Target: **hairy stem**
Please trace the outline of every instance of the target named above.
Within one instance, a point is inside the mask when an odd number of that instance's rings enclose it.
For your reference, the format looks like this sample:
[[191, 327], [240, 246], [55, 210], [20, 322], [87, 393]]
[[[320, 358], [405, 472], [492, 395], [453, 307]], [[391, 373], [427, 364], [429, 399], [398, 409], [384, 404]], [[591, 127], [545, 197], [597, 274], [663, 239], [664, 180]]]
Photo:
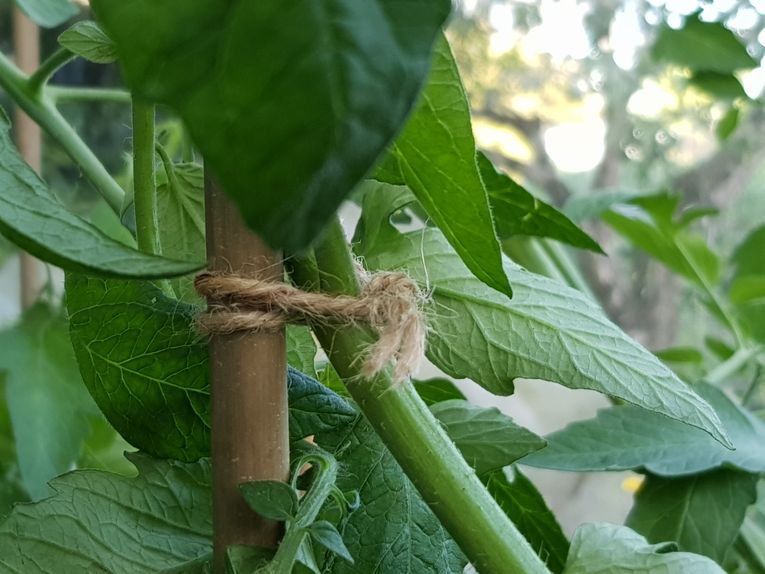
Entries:
[[51, 100], [56, 104], [77, 103], [103, 102], [129, 104], [131, 103], [131, 96], [128, 91], [119, 89], [66, 87], [53, 85], [46, 87], [46, 92]]
[[136, 222], [136, 237], [139, 250], [158, 255], [159, 249], [157, 206], [155, 174], [155, 105], [134, 100], [132, 105], [133, 115], [133, 153], [134, 199]]
[[100, 161], [56, 108], [44, 89], [40, 94], [30, 90], [28, 77], [19, 70], [4, 54], [0, 53], [0, 85], [14, 102], [21, 108], [52, 138], [61, 146], [79, 167], [116, 213], [120, 214], [125, 193], [108, 172]]
[[[315, 332], [351, 395], [430, 507], [481, 574], [527, 574], [548, 573], [547, 568], [487, 491], [410, 384], [393, 385], [388, 374], [380, 374], [372, 380], [363, 380], [359, 375], [358, 358], [372, 340], [370, 333], [361, 327], [335, 328], [317, 326]], [[352, 257], [339, 222], [335, 221], [314, 250], [320, 278], [318, 286], [312, 279], [317, 271], [307, 260], [294, 259], [294, 277], [304, 288], [353, 295], [360, 293]]]
[[40, 93], [52, 76], [62, 67], [74, 59], [76, 55], [66, 48], [61, 48], [54, 52], [51, 56], [41, 63], [39, 67], [29, 78], [27, 86], [29, 91], [36, 94]]

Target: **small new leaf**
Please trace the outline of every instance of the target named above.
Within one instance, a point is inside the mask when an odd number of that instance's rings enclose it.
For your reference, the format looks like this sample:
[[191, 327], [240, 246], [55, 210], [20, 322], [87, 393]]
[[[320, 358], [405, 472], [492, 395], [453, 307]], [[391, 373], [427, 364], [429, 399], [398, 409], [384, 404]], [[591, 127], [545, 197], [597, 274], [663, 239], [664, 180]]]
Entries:
[[317, 543], [351, 563], [355, 562], [345, 545], [341, 536], [334, 525], [327, 521], [323, 520], [313, 523], [307, 528], [313, 540]]
[[107, 64], [117, 61], [116, 46], [95, 21], [79, 21], [59, 36], [58, 40], [61, 45], [73, 53], [89, 61], [100, 64]]
[[279, 481], [263, 480], [265, 481], [254, 481], [240, 484], [239, 488], [247, 504], [256, 512], [265, 518], [282, 521], [294, 519], [297, 514], [299, 503], [297, 493], [289, 484]]

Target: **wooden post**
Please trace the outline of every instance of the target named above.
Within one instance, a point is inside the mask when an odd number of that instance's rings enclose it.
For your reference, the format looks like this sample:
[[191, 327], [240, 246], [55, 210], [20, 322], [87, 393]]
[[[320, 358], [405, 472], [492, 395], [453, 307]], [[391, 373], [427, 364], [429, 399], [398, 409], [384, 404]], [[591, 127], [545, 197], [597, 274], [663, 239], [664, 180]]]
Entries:
[[[253, 480], [287, 480], [289, 471], [288, 415], [286, 375], [286, 346], [284, 332], [264, 334], [238, 334], [212, 336], [210, 343], [210, 370], [212, 397], [213, 522], [214, 532], [214, 570], [216, 574], [225, 572], [225, 548], [232, 544], [247, 544], [265, 547], [276, 546], [281, 534], [281, 524], [260, 518], [248, 508], [237, 487], [240, 483]], [[236, 207], [213, 181], [206, 177], [207, 249], [210, 269], [282, 280], [283, 269], [280, 255], [270, 249], [245, 226]]]
[[[40, 61], [40, 40], [39, 28], [17, 7], [13, 8], [13, 41], [16, 64], [24, 73], [30, 73], [36, 70]], [[17, 107], [15, 111], [15, 134], [16, 144], [23, 158], [36, 172], [40, 173], [42, 161], [42, 145], [41, 130], [33, 120]], [[20, 252], [20, 280], [21, 302], [22, 309], [26, 309], [33, 305], [42, 287], [41, 265], [39, 261], [27, 253]]]

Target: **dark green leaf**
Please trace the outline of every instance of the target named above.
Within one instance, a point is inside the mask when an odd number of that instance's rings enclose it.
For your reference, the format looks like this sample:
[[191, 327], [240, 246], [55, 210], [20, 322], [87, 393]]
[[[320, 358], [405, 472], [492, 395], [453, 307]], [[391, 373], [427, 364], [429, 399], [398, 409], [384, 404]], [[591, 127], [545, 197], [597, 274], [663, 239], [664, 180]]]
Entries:
[[628, 528], [604, 523], [581, 525], [574, 534], [566, 566], [562, 574], [656, 574], [660, 573], [673, 574], [724, 574], [723, 570], [711, 560], [705, 557], [689, 553], [677, 552], [674, 544], [668, 543], [649, 545], [646, 539]]
[[15, 0], [16, 4], [36, 23], [46, 28], [52, 28], [61, 24], [79, 12], [78, 8], [69, 0]]
[[734, 348], [724, 341], [718, 338], [710, 336], [706, 336], [704, 342], [706, 346], [720, 361], [724, 361], [730, 358], [735, 352]]
[[563, 569], [569, 549], [569, 543], [555, 517], [546, 504], [542, 496], [531, 482], [519, 471], [519, 470], [513, 469], [513, 480], [509, 480], [504, 471], [499, 471], [488, 474], [482, 480], [493, 497], [554, 574], [559, 574]]
[[512, 419], [495, 408], [483, 408], [475, 406], [464, 400], [451, 400], [431, 405], [431, 411], [443, 426], [466, 460], [476, 471], [479, 475], [501, 469], [530, 453], [540, 449], [546, 445], [545, 441], [530, 431], [515, 424]]
[[503, 293], [510, 294], [511, 290], [502, 268], [500, 247], [496, 237], [488, 197], [475, 161], [476, 153], [467, 98], [453, 57], [447, 41], [443, 37], [436, 47], [431, 74], [419, 105], [400, 137], [396, 141], [384, 167], [375, 177], [390, 184], [406, 184], [413, 192], [428, 215], [439, 227], [473, 274], [489, 286]]
[[345, 545], [341, 536], [334, 525], [324, 520], [315, 522], [309, 526], [308, 530], [313, 540], [337, 555], [351, 563], [355, 562]]
[[425, 380], [413, 380], [416, 390], [425, 403], [429, 406], [442, 402], [456, 399], [461, 400], [465, 399], [463, 393], [456, 387], [452, 381], [444, 378], [436, 378]]
[[[83, 379], [101, 409], [112, 424], [130, 444], [158, 456], [194, 461], [209, 454], [209, 393], [207, 344], [195, 334], [194, 321], [197, 309], [166, 297], [150, 283], [106, 280], [71, 274], [67, 278], [67, 299], [72, 340]], [[293, 441], [341, 423], [356, 414], [347, 403], [317, 382], [293, 369], [288, 369], [288, 381], [291, 400], [290, 430]]]
[[717, 125], [715, 131], [718, 138], [723, 141], [729, 138], [735, 131], [738, 126], [740, 117], [739, 109], [732, 106], [720, 120]]
[[133, 479], [101, 471], [75, 471], [51, 481], [54, 496], [37, 503], [17, 506], [11, 515], [0, 527], [0, 571], [26, 574], [115, 573], [147, 574], [178, 567], [210, 553], [212, 539], [210, 464], [205, 460], [190, 464], [154, 459], [145, 455], [131, 454], [129, 459], [138, 467], [139, 475]]
[[78, 56], [95, 63], [104, 64], [112, 63], [117, 60], [116, 47], [112, 41], [94, 21], [79, 21], [59, 36], [58, 40], [61, 45]]
[[543, 379], [557, 382], [571, 388], [584, 388], [599, 391], [705, 429], [724, 442], [724, 432], [714, 411], [650, 353], [628, 337], [605, 317], [601, 309], [586, 296], [557, 282], [528, 272], [506, 260], [505, 269], [516, 289], [516, 296], [511, 300], [487, 288], [473, 277], [437, 230], [430, 229], [388, 238], [385, 251], [363, 254], [372, 269], [403, 269], [424, 287], [434, 289], [427, 354], [432, 361], [451, 377], [470, 378], [496, 394], [511, 394], [515, 378]]
[[665, 25], [660, 31], [651, 51], [654, 58], [661, 61], [687, 67], [695, 71], [711, 71], [721, 73], [729, 73], [742, 69], [756, 68], [757, 63], [748, 53], [745, 46], [734, 34], [721, 23], [702, 22], [696, 17], [691, 17], [686, 22], [683, 28], [675, 30]]
[[0, 186], [4, 190], [0, 197], [0, 231], [12, 241], [36, 257], [67, 270], [80, 271], [106, 276], [137, 278], [152, 278], [176, 276], [190, 273], [200, 268], [201, 264], [174, 260], [144, 253], [128, 247], [110, 238], [85, 220], [67, 211], [63, 204], [49, 191], [44, 183], [22, 159], [13, 146], [9, 133], [10, 125], [4, 113], [0, 109]]
[[524, 459], [522, 463], [547, 468], [577, 471], [619, 470], [644, 468], [653, 473], [664, 476], [693, 474], [722, 466], [734, 466], [750, 472], [765, 472], [765, 424], [742, 408], [737, 406], [719, 390], [705, 383], [699, 383], [693, 387], [717, 412], [736, 450], [729, 450], [700, 430], [633, 406], [619, 406], [599, 411], [596, 418], [573, 423], [564, 429], [548, 436], [548, 447]]
[[498, 172], [486, 156], [479, 152], [477, 158], [480, 174], [488, 194], [498, 235], [502, 240], [517, 235], [546, 237], [558, 240], [577, 247], [603, 253], [599, 245], [588, 235], [562, 213], [534, 196], [504, 173]]
[[737, 98], [747, 98], [747, 95], [738, 79], [732, 73], [724, 73], [705, 71], [695, 71], [689, 81], [689, 84], [707, 93], [717, 100], [733, 100]]
[[333, 574], [355, 574], [363, 572], [375, 572], [379, 574], [398, 574], [406, 572], [421, 574], [461, 574], [467, 561], [415, 489], [367, 421], [360, 414], [351, 425], [317, 434], [318, 445], [334, 453], [340, 466], [337, 485], [342, 491], [358, 490], [362, 505], [349, 515], [340, 528], [345, 545], [355, 561], [354, 565], [330, 557], [330, 566], [324, 570]]
[[287, 4], [273, 0], [251, 1], [188, 0], [92, 0], [91, 5], [105, 29], [116, 42], [126, 82], [138, 96], [171, 106], [180, 114], [212, 170], [239, 207], [249, 225], [272, 245], [295, 251], [309, 244], [395, 136], [412, 107], [428, 70], [432, 45], [452, 6], [448, 0], [378, 0], [360, 3], [356, 0], [300, 1]]
[[635, 503], [627, 519], [627, 525], [646, 537], [649, 542], [676, 541], [680, 550], [707, 556], [721, 564], [737, 536], [748, 507], [756, 500], [757, 475], [724, 469], [681, 478], [665, 478], [649, 475], [636, 495]]
[[81, 381], [67, 330], [67, 324], [61, 312], [52, 309], [45, 304], [39, 303], [26, 312], [17, 326], [0, 333], [0, 369], [6, 372], [6, 397], [16, 443], [16, 451], [24, 487], [33, 498], [41, 498], [50, 493], [46, 483], [52, 478], [70, 469], [80, 456], [85, 440], [91, 432], [89, 418], [98, 412]]
[[626, 203], [640, 196], [638, 193], [618, 190], [611, 191], [598, 191], [587, 194], [575, 194], [569, 197], [563, 207], [563, 212], [573, 221], [579, 223], [599, 217], [604, 212], [611, 208], [613, 205]]
[[239, 487], [244, 498], [251, 509], [267, 519], [282, 521], [292, 519], [297, 515], [298, 507], [298, 499], [297, 494], [293, 488], [285, 482], [269, 480], [242, 483]]
[[765, 225], [756, 228], [748, 234], [746, 238], [737, 246], [731, 258], [732, 262], [735, 266], [737, 277], [753, 275], [765, 275], [765, 258], [762, 256], [765, 251]]

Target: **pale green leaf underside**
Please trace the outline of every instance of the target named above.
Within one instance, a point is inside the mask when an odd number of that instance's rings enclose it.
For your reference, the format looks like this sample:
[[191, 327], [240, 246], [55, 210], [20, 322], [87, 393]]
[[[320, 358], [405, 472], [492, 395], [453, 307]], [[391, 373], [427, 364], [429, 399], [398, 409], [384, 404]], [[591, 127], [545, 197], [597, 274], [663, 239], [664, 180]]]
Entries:
[[61, 45], [78, 56], [95, 63], [106, 64], [111, 63], [117, 60], [116, 46], [97, 24], [92, 21], [79, 21], [60, 35], [58, 39]]
[[563, 574], [724, 574], [723, 570], [711, 560], [705, 557], [689, 553], [672, 551], [674, 545], [666, 543], [651, 545], [641, 536], [628, 528], [604, 523], [581, 525], [574, 534], [567, 562]]
[[515, 378], [542, 379], [559, 383], [567, 387], [596, 390], [703, 429], [722, 442], [726, 442], [726, 434], [715, 411], [656, 358], [607, 319], [600, 308], [584, 295], [557, 282], [526, 271], [505, 259], [505, 270], [515, 290], [512, 300], [485, 286], [470, 273], [438, 231], [428, 229], [390, 238], [380, 252], [367, 254], [367, 262], [372, 269], [404, 269], [424, 287], [433, 289], [433, 301], [427, 310], [430, 328], [427, 352], [429, 358], [450, 376], [471, 379], [497, 394], [511, 394]]
[[571, 471], [588, 471], [645, 469], [655, 474], [665, 476], [694, 474], [725, 465], [733, 466], [751, 472], [765, 472], [765, 424], [733, 403], [723, 392], [708, 384], [701, 383], [692, 387], [718, 414], [736, 450], [729, 450], [700, 430], [632, 406], [619, 406], [599, 411], [595, 418], [577, 422], [547, 437], [548, 446], [524, 459], [523, 463], [532, 466]]
[[12, 144], [8, 120], [0, 109], [0, 187], [4, 191], [0, 196], [0, 231], [13, 242], [38, 258], [67, 270], [85, 272], [104, 276], [134, 278], [153, 278], [177, 276], [190, 273], [201, 268], [204, 264], [173, 260], [141, 252], [126, 246], [110, 238], [88, 222], [68, 211], [62, 203], [49, 191], [44, 183], [19, 155]]

